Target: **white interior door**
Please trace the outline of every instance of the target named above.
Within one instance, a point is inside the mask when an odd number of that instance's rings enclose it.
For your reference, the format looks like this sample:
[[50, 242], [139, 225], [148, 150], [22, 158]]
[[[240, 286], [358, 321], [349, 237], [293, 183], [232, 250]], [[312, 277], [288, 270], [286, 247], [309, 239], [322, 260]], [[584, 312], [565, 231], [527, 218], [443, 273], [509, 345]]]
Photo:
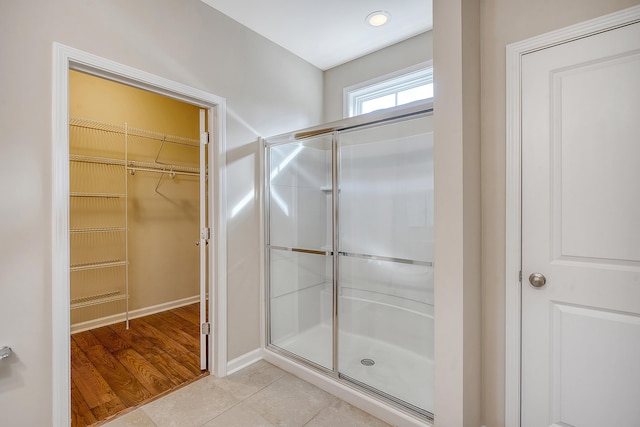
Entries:
[[[522, 426], [640, 426], [640, 22], [523, 55], [522, 66], [522, 348], [521, 408]], [[546, 284], [535, 288], [528, 279], [534, 272], [546, 277]], [[540, 276], [534, 284], [542, 285]]]
[[207, 337], [211, 330], [207, 322], [207, 261], [207, 254], [209, 235], [209, 230], [207, 222], [206, 183], [206, 146], [208, 142], [208, 136], [206, 132], [206, 110], [200, 109], [199, 125], [201, 138], [199, 158], [200, 163], [199, 168], [199, 186], [200, 210], [199, 214], [200, 222], [200, 239], [199, 244], [200, 264], [200, 323], [201, 327], [200, 342], [200, 366], [201, 370], [207, 370]]

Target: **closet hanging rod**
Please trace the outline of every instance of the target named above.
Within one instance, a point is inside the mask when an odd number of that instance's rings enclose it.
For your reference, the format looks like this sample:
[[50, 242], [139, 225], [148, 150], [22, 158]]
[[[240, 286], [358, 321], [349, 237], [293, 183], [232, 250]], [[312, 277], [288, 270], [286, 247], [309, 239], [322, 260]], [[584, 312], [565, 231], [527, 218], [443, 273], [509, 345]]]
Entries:
[[126, 132], [124, 126], [123, 126], [76, 117], [71, 117], [69, 121], [70, 126], [94, 130], [98, 130], [115, 133], [126, 134], [130, 137], [139, 137], [158, 141], [162, 142], [164, 140], [165, 142], [197, 148], [200, 146], [200, 139], [189, 138], [161, 133], [148, 130], [130, 127], [127, 127]]
[[199, 167], [194, 167], [174, 165], [149, 162], [129, 161], [126, 167], [130, 170], [147, 170], [151, 172], [155, 172], [168, 173], [172, 172], [177, 173], [188, 173], [192, 174], [199, 175], [200, 171]]
[[127, 165], [127, 170], [140, 170], [153, 172], [168, 173], [173, 172], [188, 175], [199, 175], [199, 168], [195, 167], [162, 164], [147, 162], [126, 161], [123, 159], [116, 159], [96, 157], [77, 155], [70, 154], [69, 159], [71, 161], [85, 163], [101, 164], [110, 165], [123, 166]]
[[79, 192], [71, 192], [69, 193], [70, 197], [75, 197], [98, 198], [106, 198], [111, 199], [122, 198], [126, 198], [126, 194], [116, 193], [99, 193]]
[[193, 176], [198, 176], [201, 175], [197, 172], [189, 172], [181, 171], [166, 169], [160, 169], [140, 167], [132, 166], [128, 166], [126, 169], [133, 172], [140, 171], [159, 173], [166, 174], [182, 175]]

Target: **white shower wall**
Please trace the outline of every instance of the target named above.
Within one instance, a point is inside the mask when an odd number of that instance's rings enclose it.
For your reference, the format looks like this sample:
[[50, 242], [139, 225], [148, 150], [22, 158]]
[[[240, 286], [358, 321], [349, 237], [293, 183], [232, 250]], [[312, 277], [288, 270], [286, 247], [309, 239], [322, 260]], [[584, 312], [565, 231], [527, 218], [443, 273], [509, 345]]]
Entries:
[[[340, 166], [338, 300], [338, 361], [340, 374], [421, 410], [433, 413], [434, 343], [434, 292], [433, 259], [434, 226], [433, 181], [433, 140], [431, 116], [342, 132], [339, 141]], [[370, 359], [374, 364], [369, 366], [363, 362]]]
[[[343, 133], [340, 137], [340, 192], [340, 251], [429, 262], [433, 262], [433, 134], [423, 132], [407, 136], [397, 135], [398, 127], [376, 128]], [[419, 126], [417, 122], [408, 129], [403, 129], [404, 133]], [[423, 126], [429, 118], [421, 119]]]

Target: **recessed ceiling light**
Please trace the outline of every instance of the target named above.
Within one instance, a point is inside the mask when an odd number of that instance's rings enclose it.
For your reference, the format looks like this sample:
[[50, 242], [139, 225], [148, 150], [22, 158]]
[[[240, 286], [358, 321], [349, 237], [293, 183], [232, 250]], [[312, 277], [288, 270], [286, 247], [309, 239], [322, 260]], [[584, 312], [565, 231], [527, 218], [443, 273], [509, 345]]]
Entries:
[[390, 14], [386, 11], [379, 10], [371, 13], [366, 17], [366, 22], [372, 26], [377, 27], [381, 26], [388, 22], [390, 18]]

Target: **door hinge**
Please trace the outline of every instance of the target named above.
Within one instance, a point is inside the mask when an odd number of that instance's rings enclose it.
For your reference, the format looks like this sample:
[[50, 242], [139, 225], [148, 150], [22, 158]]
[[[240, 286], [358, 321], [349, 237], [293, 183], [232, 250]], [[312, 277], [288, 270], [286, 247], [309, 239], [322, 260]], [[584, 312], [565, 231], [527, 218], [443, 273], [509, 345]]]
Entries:
[[208, 322], [201, 324], [201, 334], [205, 335], [209, 335], [211, 332], [211, 324]]
[[519, 282], [522, 283], [522, 272], [520, 269], [519, 274]]
[[205, 145], [209, 143], [209, 132], [202, 132], [200, 136], [200, 140], [201, 144]]
[[206, 227], [201, 229], [201, 239], [209, 240], [211, 237], [211, 229], [208, 227]]

